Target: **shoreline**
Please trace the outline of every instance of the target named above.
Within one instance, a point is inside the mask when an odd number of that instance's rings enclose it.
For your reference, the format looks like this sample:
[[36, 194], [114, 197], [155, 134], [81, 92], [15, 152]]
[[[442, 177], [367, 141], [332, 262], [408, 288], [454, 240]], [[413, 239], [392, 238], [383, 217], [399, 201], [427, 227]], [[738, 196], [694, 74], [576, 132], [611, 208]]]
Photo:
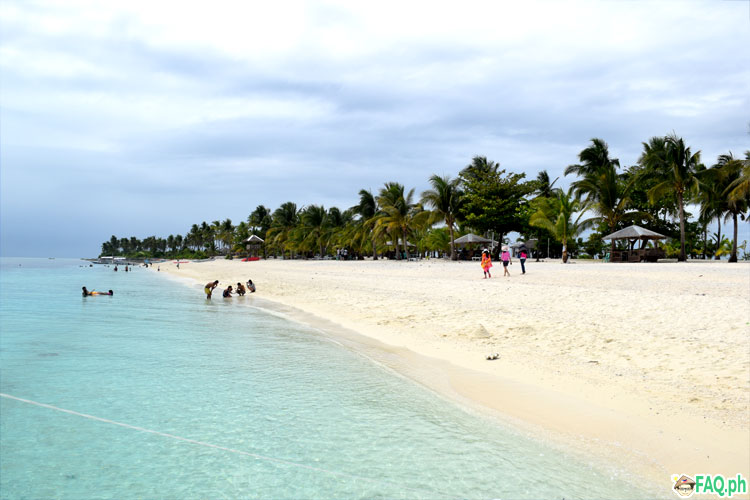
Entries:
[[[223, 285], [252, 278], [258, 287], [257, 307], [272, 310], [312, 326], [450, 400], [494, 418], [536, 438], [613, 465], [661, 489], [674, 473], [748, 474], [750, 467], [748, 412], [750, 408], [750, 347], [747, 306], [750, 301], [750, 266], [744, 263], [628, 264], [582, 263], [562, 266], [557, 262], [527, 262], [528, 274], [515, 276], [482, 281], [479, 266], [469, 262], [325, 261], [272, 260], [255, 262], [223, 261], [183, 264], [178, 271], [171, 262], [160, 264], [163, 272], [186, 283], [193, 282], [199, 294], [203, 283], [218, 278]], [[679, 345], [701, 352], [720, 339], [715, 335], [692, 335], [705, 329], [729, 330], [736, 358], [728, 358], [726, 350], [714, 352], [713, 363], [690, 366], [669, 354]], [[689, 299], [698, 296], [705, 309], [726, 311], [724, 318], [702, 315]], [[624, 309], [638, 311], [646, 320], [617, 325]], [[686, 387], [674, 382], [682, 377], [697, 393], [680, 398]], [[483, 355], [499, 351], [499, 360], [487, 361]], [[610, 304], [629, 300], [634, 305], [611, 308]], [[697, 292], [692, 280], [706, 276]], [[630, 349], [620, 344], [634, 334]], [[548, 328], [534, 336], [541, 321]], [[682, 332], [681, 323], [694, 324]], [[612, 332], [602, 336], [609, 322]], [[723, 380], [725, 387], [710, 388]]]

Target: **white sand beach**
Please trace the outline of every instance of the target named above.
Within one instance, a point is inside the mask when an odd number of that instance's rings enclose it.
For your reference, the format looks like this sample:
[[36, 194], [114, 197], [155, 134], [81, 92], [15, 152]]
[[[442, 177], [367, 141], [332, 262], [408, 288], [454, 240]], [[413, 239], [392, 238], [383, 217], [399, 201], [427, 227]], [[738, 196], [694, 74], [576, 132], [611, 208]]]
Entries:
[[[217, 278], [221, 283], [212, 300], [273, 301], [303, 320], [324, 321], [373, 339], [370, 348], [395, 358], [389, 365], [430, 388], [457, 401], [496, 416], [519, 429], [562, 446], [606, 459], [656, 484], [667, 484], [671, 474], [717, 473], [726, 475], [750, 474], [750, 264], [718, 262], [623, 264], [593, 262], [527, 261], [527, 274], [522, 276], [518, 261], [510, 267], [512, 277], [502, 278], [502, 266], [495, 263], [493, 278], [485, 280], [478, 262], [417, 261], [313, 261], [273, 260], [253, 262], [223, 260], [203, 263], [160, 264], [161, 271], [195, 281], [196, 299], [202, 300], [202, 285]], [[257, 283], [258, 293], [243, 298], [221, 299], [220, 288], [250, 279]], [[499, 360], [485, 360], [491, 353], [499, 353]]]

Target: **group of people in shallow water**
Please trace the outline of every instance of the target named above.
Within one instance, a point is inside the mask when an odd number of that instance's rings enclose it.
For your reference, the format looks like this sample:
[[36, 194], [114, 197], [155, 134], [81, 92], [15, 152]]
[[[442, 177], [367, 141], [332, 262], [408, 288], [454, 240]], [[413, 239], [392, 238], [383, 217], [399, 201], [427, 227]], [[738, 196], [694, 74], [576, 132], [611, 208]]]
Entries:
[[[490, 270], [492, 266], [492, 262], [488, 248], [482, 251], [481, 264], [484, 274], [484, 279], [491, 278], [491, 274]], [[504, 269], [504, 276], [511, 276], [507, 266], [512, 265], [512, 258], [507, 246], [504, 246], [500, 255], [500, 260], [502, 261]], [[525, 274], [525, 262], [527, 258], [527, 252], [526, 248], [521, 248], [519, 255], [519, 259], [521, 264], [522, 272], [521, 274]]]
[[[232, 284], [222, 291], [222, 297], [226, 298], [230, 298], [233, 293], [243, 297], [247, 293], [254, 293], [256, 289], [255, 285], [250, 278], [245, 285], [238, 282], [236, 289], [233, 289]], [[219, 280], [216, 280], [205, 285], [204, 291], [207, 299], [211, 299], [213, 290], [219, 285]]]

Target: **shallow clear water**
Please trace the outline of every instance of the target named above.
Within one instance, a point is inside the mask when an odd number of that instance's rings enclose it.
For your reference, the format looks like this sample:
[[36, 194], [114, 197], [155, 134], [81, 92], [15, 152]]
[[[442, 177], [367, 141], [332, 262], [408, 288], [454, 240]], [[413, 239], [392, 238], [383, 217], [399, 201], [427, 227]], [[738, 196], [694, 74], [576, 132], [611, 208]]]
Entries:
[[[181, 285], [141, 268], [127, 273], [74, 260], [2, 259], [0, 278], [0, 393], [162, 433], [155, 434], [4, 397], [0, 398], [0, 497], [5, 498], [637, 498], [646, 496], [636, 486], [461, 409], [330, 340], [317, 331], [250, 307], [253, 298], [205, 301], [200, 290]], [[81, 298], [80, 286], [101, 290], [113, 289], [116, 295]], [[166, 434], [196, 441], [184, 442]]]

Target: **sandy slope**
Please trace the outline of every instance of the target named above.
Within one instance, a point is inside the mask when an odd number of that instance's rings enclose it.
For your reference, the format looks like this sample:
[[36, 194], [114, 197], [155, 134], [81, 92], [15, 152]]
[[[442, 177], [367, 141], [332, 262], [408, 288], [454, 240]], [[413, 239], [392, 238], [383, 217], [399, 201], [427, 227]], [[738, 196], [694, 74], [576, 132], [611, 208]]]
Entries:
[[[253, 278], [259, 293], [241, 300], [268, 299], [360, 333], [381, 343], [375, 350], [398, 354], [392, 366], [441, 393], [487, 410], [536, 435], [541, 435], [561, 444], [612, 459], [637, 474], [664, 485], [671, 473], [750, 473], [750, 265], [746, 263], [705, 262], [642, 264], [527, 262], [527, 274], [522, 276], [519, 262], [511, 266], [512, 278], [502, 278], [502, 266], [496, 263], [492, 279], [483, 280], [479, 263], [428, 260], [418, 262], [372, 261], [357, 262], [272, 260], [246, 263], [225, 260], [192, 264], [161, 264], [161, 270], [204, 283], [218, 278], [223, 286]], [[486, 355], [499, 352], [497, 361], [486, 361]], [[218, 288], [213, 300], [222, 300]]]

